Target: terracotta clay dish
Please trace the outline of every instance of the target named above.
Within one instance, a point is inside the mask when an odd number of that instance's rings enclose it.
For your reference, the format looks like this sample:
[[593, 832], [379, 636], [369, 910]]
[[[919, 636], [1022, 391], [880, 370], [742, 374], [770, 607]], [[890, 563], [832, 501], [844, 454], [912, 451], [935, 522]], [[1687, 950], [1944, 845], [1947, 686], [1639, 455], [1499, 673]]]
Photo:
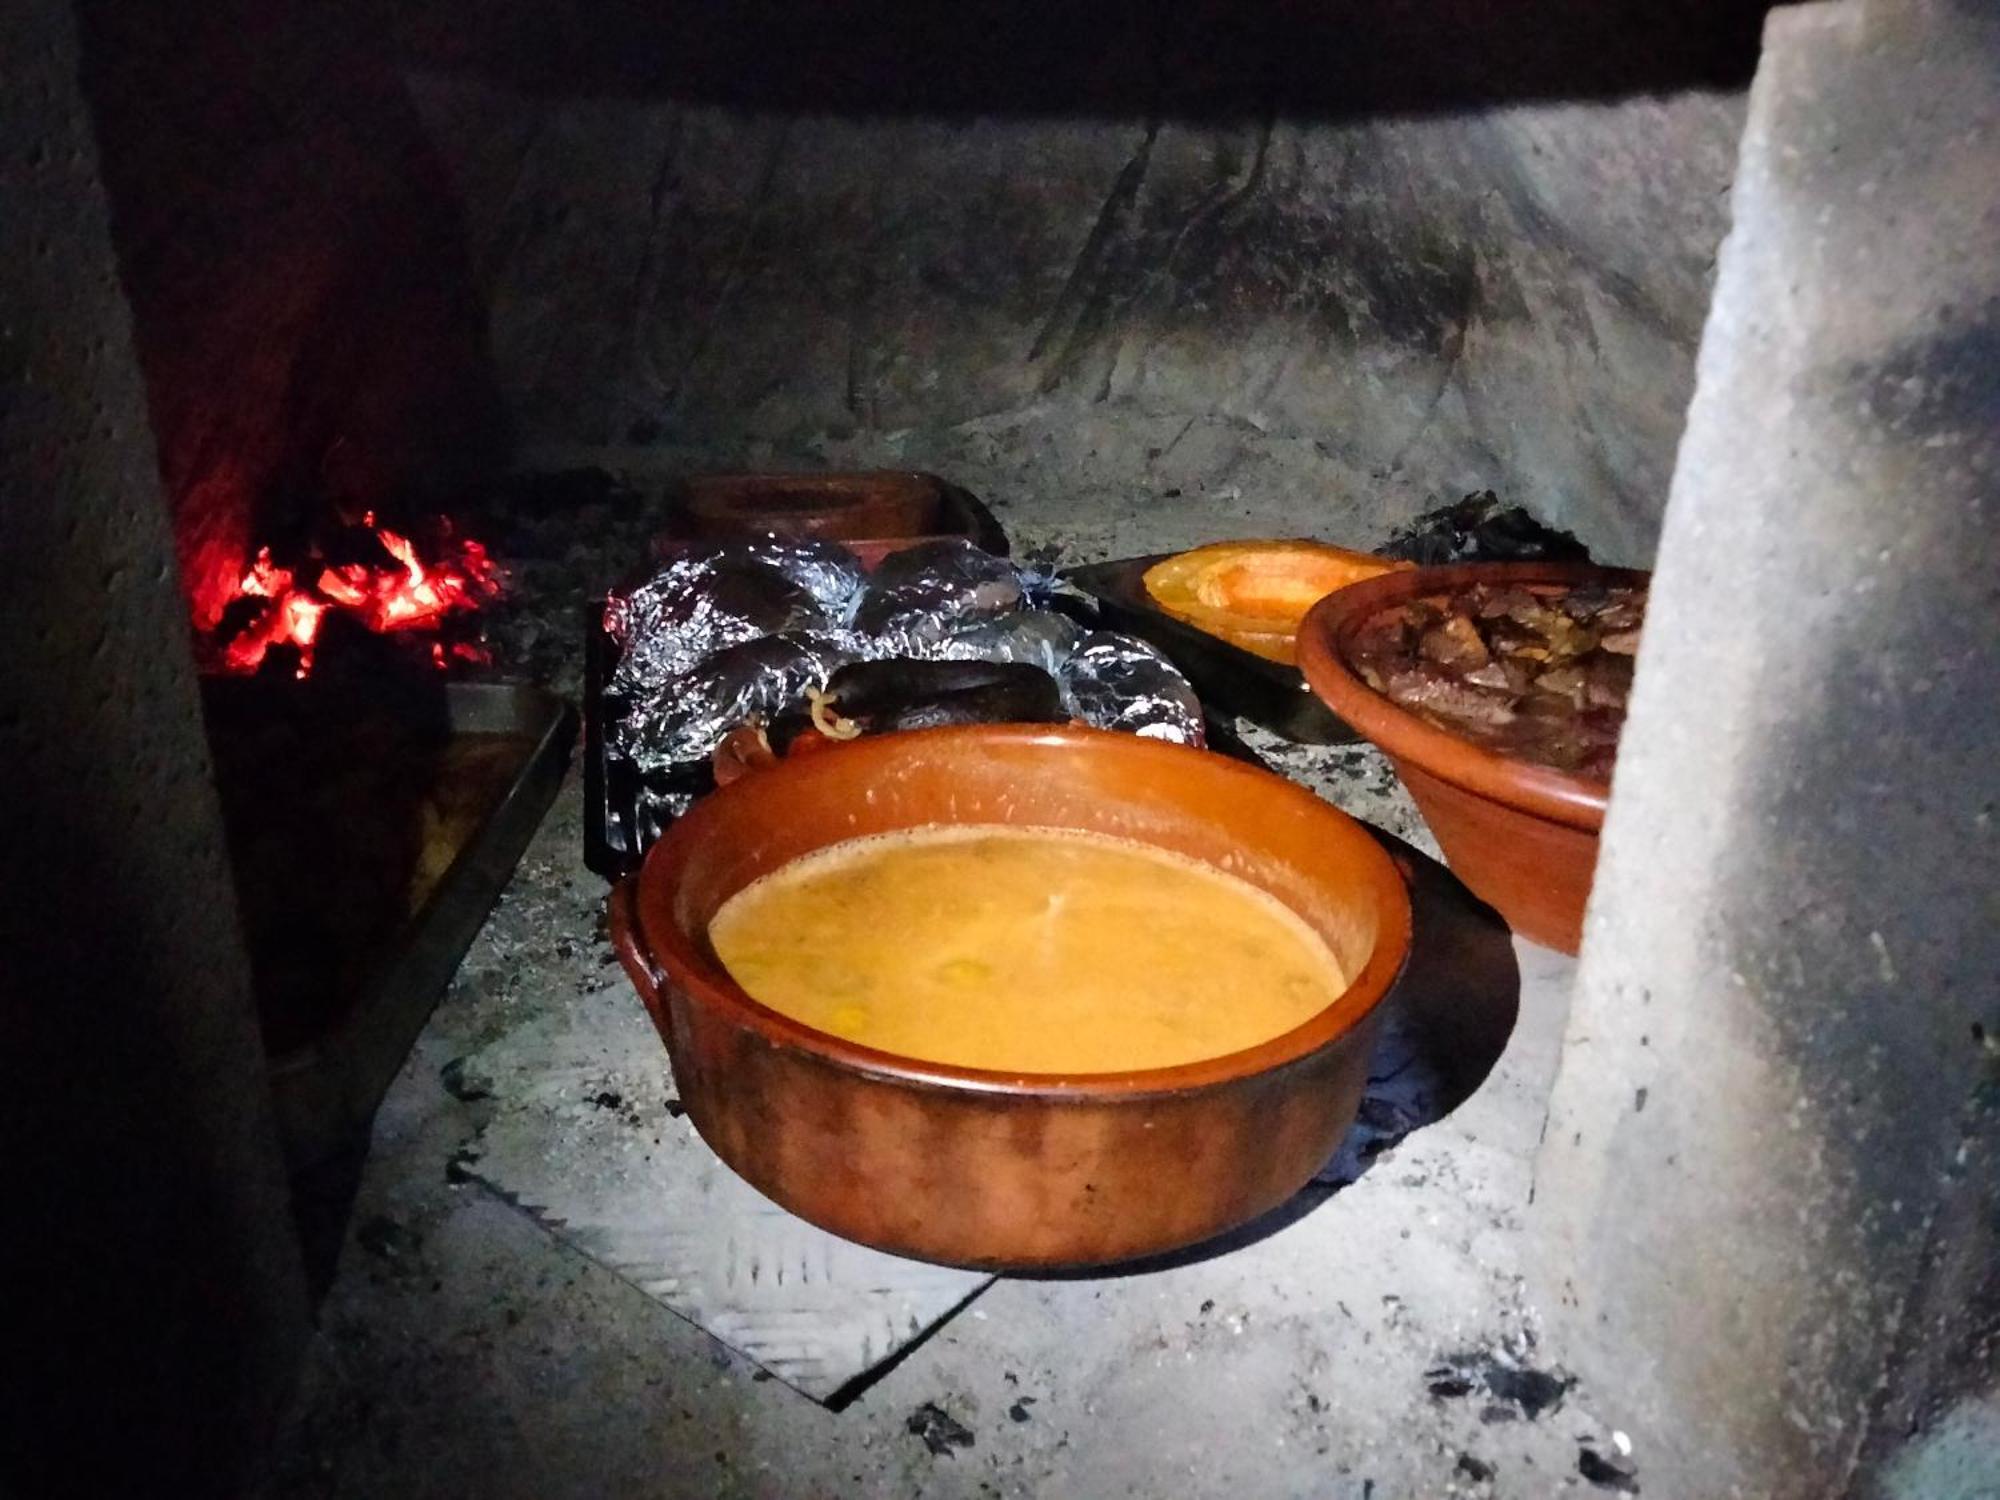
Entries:
[[[1398, 868], [1364, 827], [1299, 786], [1223, 756], [1118, 733], [1071, 727], [984, 725], [882, 735], [751, 771], [683, 816], [611, 896], [613, 939], [670, 1052], [680, 1095], [696, 1128], [724, 1161], [778, 1203], [831, 1231], [891, 1252], [958, 1265], [1029, 1270], [1099, 1266], [1162, 1253], [1212, 1238], [1285, 1202], [1322, 1167], [1354, 1119], [1366, 1080], [1379, 1005], [1409, 956], [1411, 905]], [[848, 839], [942, 824], [1002, 825], [1084, 831], [1135, 840], [1212, 865], [1278, 899], [1326, 943], [1350, 980], [1344, 993], [1298, 1026], [1240, 1052], [1148, 1071], [1013, 1075], [911, 1060], [816, 1030], [753, 1001], [714, 956], [707, 926], [729, 897], [797, 858]]]
[[[1602, 666], [1594, 642], [1608, 639], [1627, 663], [1636, 641], [1623, 639], [1624, 629], [1589, 629], [1579, 671], [1563, 673], [1561, 686], [1575, 693], [1580, 714], [1601, 714], [1584, 725], [1596, 742], [1517, 745], [1528, 754], [1575, 762], [1582, 770], [1565, 770], [1504, 750], [1511, 724], [1452, 723], [1449, 681], [1432, 700], [1394, 685], [1404, 704], [1369, 683], [1384, 671], [1367, 660], [1387, 617], [1418, 605], [1461, 633], [1467, 626], [1450, 602], [1472, 590], [1504, 611], [1507, 595], [1522, 595], [1524, 618], [1573, 594], [1619, 602], [1626, 591], [1643, 591], [1651, 575], [1581, 563], [1534, 562], [1445, 566], [1386, 574], [1342, 589], [1314, 606], [1299, 635], [1300, 665], [1314, 691], [1338, 715], [1386, 752], [1427, 820], [1454, 872], [1525, 937], [1567, 953], [1577, 952], [1609, 789], [1610, 742], [1617, 734], [1586, 695], [1601, 687], [1588, 670]], [[1534, 689], [1508, 697], [1496, 651], [1490, 692], [1505, 701], [1523, 702]], [[1450, 657], [1450, 633], [1436, 639], [1425, 670]]]
[[886, 555], [923, 542], [961, 536], [986, 551], [1005, 557], [1009, 549], [1005, 533], [989, 510], [971, 493], [928, 472], [865, 471], [861, 472], [703, 474], [682, 483], [668, 531], [657, 541], [667, 546], [690, 541], [721, 541], [767, 534], [840, 542], [871, 569]]
[[1305, 540], [1246, 540], [1214, 543], [1162, 559], [1146, 569], [1142, 585], [1155, 604], [1169, 615], [1265, 659], [1287, 665], [1296, 663], [1295, 638], [1306, 613], [1319, 599], [1349, 584], [1412, 565], [1321, 542]]

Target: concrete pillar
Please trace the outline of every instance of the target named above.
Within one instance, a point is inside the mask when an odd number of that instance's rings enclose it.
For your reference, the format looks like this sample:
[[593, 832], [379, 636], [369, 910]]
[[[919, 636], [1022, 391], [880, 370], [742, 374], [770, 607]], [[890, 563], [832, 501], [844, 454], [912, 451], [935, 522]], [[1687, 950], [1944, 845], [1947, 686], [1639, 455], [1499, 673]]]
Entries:
[[2000, 7], [1943, 1], [1782, 7], [1770, 17], [1734, 189], [1734, 209], [1665, 523], [1654, 594], [1560, 1074], [1538, 1167], [1536, 1223], [1553, 1348], [1592, 1384], [1594, 1407], [1631, 1435], [1643, 1492], [1665, 1496], [1975, 1495], [2000, 1470], [2000, 1211], [1994, 1155], [2000, 1086], [2000, 151]]
[[0, 1018], [0, 1491], [20, 1495], [228, 1495], [252, 1481], [287, 1395], [308, 1319], [200, 714], [170, 536], [77, 73], [74, 27], [66, 0], [23, 0], [0, 8], [0, 48], [9, 81], [0, 96], [0, 218], [7, 248], [0, 288]]

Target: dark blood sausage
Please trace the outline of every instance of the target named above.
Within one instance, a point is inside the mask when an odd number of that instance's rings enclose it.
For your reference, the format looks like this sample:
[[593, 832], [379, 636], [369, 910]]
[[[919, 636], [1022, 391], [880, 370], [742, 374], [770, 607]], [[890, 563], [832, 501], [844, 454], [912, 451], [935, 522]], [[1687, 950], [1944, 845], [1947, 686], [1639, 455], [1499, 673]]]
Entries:
[[[1022, 681], [989, 683], [940, 694], [927, 700], [912, 703], [893, 713], [886, 723], [878, 719], [874, 726], [876, 732], [892, 729], [917, 729], [963, 724], [1000, 723], [1066, 723], [1070, 716], [1062, 705], [1054, 680], [1039, 668], [1020, 664], [1006, 664], [1011, 672], [1024, 673]], [[1041, 685], [1025, 680], [1028, 675], [1041, 678]]]
[[1366, 621], [1348, 651], [1350, 663], [1370, 686], [1410, 712], [1474, 744], [1526, 760], [1597, 780], [1609, 780], [1625, 710], [1646, 600], [1644, 587], [1475, 584], [1450, 593], [1424, 597], [1380, 612]]
[[815, 730], [841, 738], [900, 730], [982, 723], [1055, 723], [1069, 720], [1055, 678], [1032, 664], [971, 661], [888, 659], [846, 665], [836, 671], [810, 710], [789, 711], [772, 722], [767, 733], [773, 748], [781, 753], [801, 734]]

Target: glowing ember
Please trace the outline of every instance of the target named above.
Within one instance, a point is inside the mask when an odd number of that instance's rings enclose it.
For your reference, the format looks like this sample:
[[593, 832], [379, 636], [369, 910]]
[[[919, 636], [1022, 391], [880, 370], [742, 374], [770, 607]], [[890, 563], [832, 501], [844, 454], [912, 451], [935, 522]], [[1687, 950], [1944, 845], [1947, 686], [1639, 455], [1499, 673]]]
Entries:
[[[204, 613], [218, 619], [237, 599], [254, 598], [272, 601], [221, 647], [220, 665], [233, 673], [255, 672], [272, 646], [288, 644], [299, 649], [298, 677], [309, 676], [322, 620], [330, 609], [350, 614], [375, 632], [435, 630], [449, 613], [476, 610], [501, 593], [500, 571], [478, 541], [447, 538], [447, 554], [426, 563], [408, 537], [377, 524], [372, 512], [363, 520], [396, 564], [391, 566], [350, 563], [325, 566], [310, 586], [299, 584], [293, 570], [277, 565], [265, 547], [223, 598], [205, 601]], [[431, 657], [441, 670], [454, 660], [485, 661], [485, 651], [470, 642], [432, 642]]]

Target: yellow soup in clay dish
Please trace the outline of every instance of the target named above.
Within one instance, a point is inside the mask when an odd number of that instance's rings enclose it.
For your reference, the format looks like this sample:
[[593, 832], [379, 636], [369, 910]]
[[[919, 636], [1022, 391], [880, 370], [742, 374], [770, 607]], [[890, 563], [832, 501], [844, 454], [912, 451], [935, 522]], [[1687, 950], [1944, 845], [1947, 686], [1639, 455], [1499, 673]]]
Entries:
[[911, 1059], [1006, 1073], [1089, 1074], [1176, 1066], [1243, 1050], [1290, 1031], [1333, 1003], [1348, 985], [1329, 947], [1294, 911], [1261, 889], [1211, 866], [1136, 841], [1062, 829], [949, 824], [853, 840], [802, 856], [738, 892], [718, 910], [708, 930], [715, 954], [738, 984], [760, 1004], [813, 1028]]

